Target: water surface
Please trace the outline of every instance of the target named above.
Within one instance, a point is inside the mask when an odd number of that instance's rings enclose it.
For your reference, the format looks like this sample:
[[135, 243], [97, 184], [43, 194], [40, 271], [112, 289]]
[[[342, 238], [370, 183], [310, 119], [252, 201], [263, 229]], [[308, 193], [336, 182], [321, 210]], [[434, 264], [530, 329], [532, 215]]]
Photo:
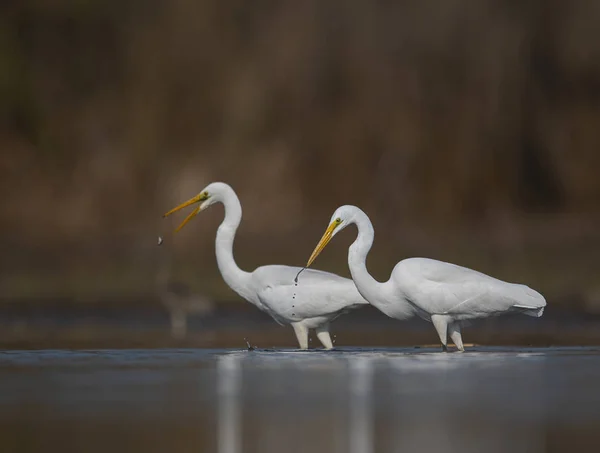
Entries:
[[186, 349], [69, 351], [61, 350], [0, 352], [0, 451], [123, 452], [356, 452], [414, 451], [475, 452], [528, 452], [593, 450], [600, 439], [600, 348], [472, 348], [468, 353], [441, 353], [436, 349], [367, 349], [349, 348], [333, 351]]

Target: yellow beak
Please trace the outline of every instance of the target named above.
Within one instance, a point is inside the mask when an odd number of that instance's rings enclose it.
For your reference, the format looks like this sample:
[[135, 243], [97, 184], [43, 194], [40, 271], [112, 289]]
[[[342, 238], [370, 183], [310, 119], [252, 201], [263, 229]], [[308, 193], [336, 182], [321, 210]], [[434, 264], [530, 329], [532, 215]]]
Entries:
[[306, 268], [310, 267], [313, 262], [331, 240], [333, 236], [333, 233], [337, 225], [334, 221], [328, 227], [321, 239], [312, 253], [307, 263]]
[[[164, 218], [186, 207], [204, 200], [203, 195], [204, 194], [200, 194], [196, 196], [181, 204], [163, 215]], [[198, 206], [193, 210], [177, 228], [174, 232], [177, 232], [183, 228], [188, 222], [200, 212], [202, 206]]]

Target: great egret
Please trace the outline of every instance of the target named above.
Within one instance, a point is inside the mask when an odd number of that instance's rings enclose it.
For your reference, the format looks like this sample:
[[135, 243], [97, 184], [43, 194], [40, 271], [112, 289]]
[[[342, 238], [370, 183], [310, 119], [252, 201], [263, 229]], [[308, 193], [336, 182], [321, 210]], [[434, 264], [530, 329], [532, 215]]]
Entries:
[[326, 349], [333, 349], [329, 331], [329, 323], [346, 311], [368, 304], [358, 291], [353, 281], [331, 273], [314, 270], [305, 273], [301, 284], [294, 280], [301, 268], [281, 265], [262, 266], [251, 272], [245, 272], [238, 267], [233, 256], [233, 241], [242, 216], [241, 204], [234, 190], [228, 184], [217, 182], [209, 185], [197, 195], [166, 213], [165, 217], [195, 203], [200, 203], [175, 231], [179, 230], [201, 211], [218, 202], [224, 203], [225, 217], [217, 231], [216, 240], [216, 256], [219, 269], [224, 280], [236, 293], [268, 314], [281, 325], [292, 324], [301, 349], [308, 349], [308, 329], [315, 329], [317, 337]]
[[346, 205], [335, 210], [327, 229], [309, 259], [308, 268], [333, 237], [348, 225], [355, 224], [358, 230], [358, 237], [349, 248], [348, 262], [352, 277], [358, 289], [366, 300], [385, 314], [395, 319], [406, 319], [416, 315], [432, 322], [440, 338], [443, 350], [447, 352], [447, 337], [448, 333], [459, 351], [464, 351], [461, 333], [461, 324], [472, 319], [489, 317], [511, 312], [516, 312], [536, 317], [542, 316], [546, 302], [542, 295], [525, 285], [508, 283], [470, 269], [448, 263], [426, 258], [411, 258], [400, 261], [394, 268], [388, 281], [383, 283], [377, 281], [367, 272], [366, 257], [372, 246], [374, 238], [374, 229], [368, 216], [358, 207]]

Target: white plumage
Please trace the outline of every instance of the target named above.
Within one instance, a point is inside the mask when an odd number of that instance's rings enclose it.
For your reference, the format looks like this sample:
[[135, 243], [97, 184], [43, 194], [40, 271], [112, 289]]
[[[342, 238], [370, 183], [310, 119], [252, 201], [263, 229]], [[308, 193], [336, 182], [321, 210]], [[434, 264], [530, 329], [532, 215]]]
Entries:
[[351, 224], [355, 224], [358, 229], [358, 237], [349, 249], [348, 261], [353, 280], [363, 297], [385, 314], [396, 319], [406, 319], [416, 315], [433, 323], [441, 340], [443, 349], [447, 350], [447, 336], [449, 335], [459, 350], [464, 350], [461, 334], [461, 325], [464, 321], [515, 312], [537, 317], [542, 316], [546, 301], [541, 294], [524, 285], [505, 282], [473, 270], [445, 262], [424, 258], [409, 258], [398, 263], [394, 268], [388, 281], [383, 283], [376, 281], [366, 270], [366, 258], [374, 239], [374, 231], [371, 221], [363, 211], [354, 206], [342, 206], [336, 210], [326, 231], [310, 258], [307, 267], [311, 264], [335, 234]]
[[295, 283], [295, 278], [301, 268], [292, 266], [274, 265], [262, 266], [251, 272], [245, 272], [238, 267], [233, 256], [233, 241], [242, 216], [242, 210], [238, 197], [229, 185], [217, 182], [209, 185], [199, 194], [165, 214], [167, 216], [191, 204], [200, 203], [176, 230], [181, 228], [199, 212], [213, 204], [219, 202], [223, 204], [225, 209], [225, 217], [218, 229], [216, 237], [216, 256], [219, 269], [223, 278], [230, 288], [242, 297], [270, 315], [275, 320], [282, 325], [291, 324], [294, 329], [300, 348], [308, 349], [308, 329], [316, 329], [317, 337], [327, 350], [333, 347], [329, 332], [329, 323], [342, 314], [352, 309], [358, 308], [368, 303], [360, 294], [352, 280], [331, 273], [315, 270], [307, 270], [303, 272], [301, 281]]

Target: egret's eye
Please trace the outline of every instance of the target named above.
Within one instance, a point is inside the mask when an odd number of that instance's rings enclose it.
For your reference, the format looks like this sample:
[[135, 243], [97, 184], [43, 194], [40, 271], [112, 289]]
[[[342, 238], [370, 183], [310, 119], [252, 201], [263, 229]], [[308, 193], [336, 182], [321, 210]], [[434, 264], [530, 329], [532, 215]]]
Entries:
[[339, 224], [342, 222], [341, 217], [340, 219], [339, 217], [335, 219], [335, 221], [338, 225]]
[[204, 201], [208, 199], [209, 198], [209, 194], [208, 191], [205, 191], [201, 194], [200, 199], [202, 201]]

